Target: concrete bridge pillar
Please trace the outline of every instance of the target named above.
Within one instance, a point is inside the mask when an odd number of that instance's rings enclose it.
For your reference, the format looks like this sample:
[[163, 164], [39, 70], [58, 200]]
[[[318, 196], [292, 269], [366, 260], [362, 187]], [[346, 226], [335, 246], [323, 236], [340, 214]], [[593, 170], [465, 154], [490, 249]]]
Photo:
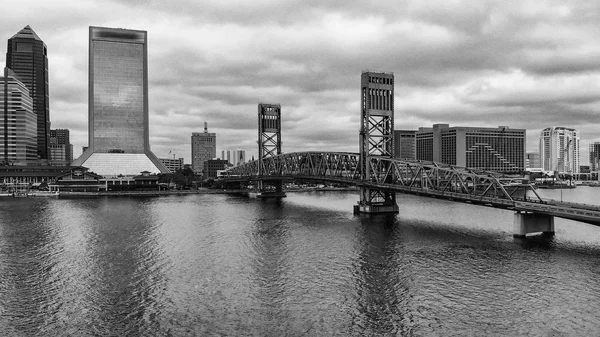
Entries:
[[513, 237], [524, 237], [528, 234], [533, 233], [545, 233], [554, 234], [554, 216], [545, 214], [522, 212], [518, 211], [514, 214], [513, 233]]

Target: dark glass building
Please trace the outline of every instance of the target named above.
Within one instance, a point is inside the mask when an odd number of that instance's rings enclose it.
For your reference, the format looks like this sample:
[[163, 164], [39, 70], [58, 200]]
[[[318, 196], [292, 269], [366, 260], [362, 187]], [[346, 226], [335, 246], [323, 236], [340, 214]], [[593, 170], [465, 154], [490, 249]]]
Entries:
[[147, 31], [97, 27], [89, 27], [89, 147], [72, 165], [89, 167], [91, 171], [104, 176], [119, 175], [138, 175], [143, 171], [154, 173], [167, 173], [168, 169], [163, 164], [151, 151], [149, 141], [148, 92]]
[[33, 103], [33, 111], [36, 115], [37, 119], [37, 156], [42, 160], [49, 160], [49, 137], [50, 129], [49, 106], [48, 75], [48, 69], [47, 48], [45, 44], [31, 28], [27, 26], [20, 31], [8, 40], [6, 63], [6, 67], [10, 68], [26, 86], [29, 90]]

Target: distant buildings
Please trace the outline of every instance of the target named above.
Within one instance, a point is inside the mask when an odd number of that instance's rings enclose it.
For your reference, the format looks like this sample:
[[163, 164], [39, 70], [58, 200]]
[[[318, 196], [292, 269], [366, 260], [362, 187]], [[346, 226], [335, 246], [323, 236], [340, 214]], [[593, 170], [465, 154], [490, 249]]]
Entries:
[[231, 164], [231, 165], [236, 166], [240, 165], [246, 162], [246, 151], [244, 150], [239, 149], [231, 151], [232, 150], [227, 149], [221, 151], [221, 159], [226, 160]]
[[5, 165], [23, 165], [32, 164], [36, 162], [38, 158], [37, 133], [37, 117], [33, 110], [33, 103], [28, 89], [24, 83], [20, 81], [12, 71], [5, 67], [3, 77], [0, 77], [0, 81], [2, 85], [0, 92], [1, 115], [0, 142], [2, 151], [0, 161]]
[[600, 170], [600, 142], [591, 142], [589, 145], [589, 162], [590, 170], [594, 172]]
[[6, 67], [10, 68], [27, 88], [32, 101], [32, 110], [36, 117], [36, 142], [37, 152], [36, 157], [43, 162], [49, 160], [49, 139], [50, 129], [49, 106], [49, 92], [47, 48], [45, 44], [31, 28], [27, 26], [20, 31], [8, 40]]
[[204, 166], [204, 162], [211, 159], [216, 158], [216, 134], [208, 132], [207, 124], [205, 121], [204, 126], [204, 133], [193, 133], [191, 139], [191, 150], [192, 170], [197, 174], [203, 174]]
[[436, 124], [431, 128], [420, 128], [416, 133], [416, 159], [431, 161], [475, 169], [501, 172], [506, 173], [521, 173], [525, 168], [525, 157], [526, 129], [511, 129], [505, 125], [497, 128], [471, 127], [451, 127], [447, 124]]
[[417, 131], [413, 130], [394, 130], [394, 158], [398, 159], [409, 160], [416, 160], [416, 135]]
[[175, 173], [176, 171], [183, 170], [184, 166], [184, 158], [177, 158], [179, 159], [171, 158], [160, 158], [160, 160], [163, 164], [171, 173]]
[[149, 137], [147, 35], [147, 31], [98, 27], [89, 27], [89, 147], [72, 165], [77, 166], [86, 166], [91, 171], [104, 176], [115, 175], [137, 175], [144, 171], [152, 173], [168, 173], [167, 169], [150, 150]]
[[545, 171], [556, 171], [559, 173], [567, 173], [574, 174], [579, 173], [580, 166], [579, 147], [579, 132], [575, 129], [563, 127], [548, 127], [541, 131], [539, 139], [539, 145], [540, 159], [542, 167]]
[[540, 158], [540, 154], [537, 152], [529, 152], [531, 153], [526, 153], [526, 168], [529, 169], [540, 169], [542, 168]]
[[51, 128], [50, 133], [50, 164], [53, 165], [68, 166], [72, 163], [73, 159], [73, 147], [70, 141], [70, 131], [67, 129], [58, 129], [52, 130]]

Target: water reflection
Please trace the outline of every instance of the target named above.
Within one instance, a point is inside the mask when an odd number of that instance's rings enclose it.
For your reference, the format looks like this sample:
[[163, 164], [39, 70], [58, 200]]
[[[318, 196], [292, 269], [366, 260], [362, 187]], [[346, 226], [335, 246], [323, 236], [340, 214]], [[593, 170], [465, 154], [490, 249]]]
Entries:
[[410, 288], [410, 263], [398, 248], [401, 244], [402, 239], [399, 234], [399, 230], [395, 215], [383, 215], [371, 216], [365, 215], [360, 217], [361, 227], [356, 239], [356, 243], [360, 248], [353, 272], [357, 295], [357, 308], [353, 323], [355, 330], [365, 335], [383, 335], [410, 334], [411, 330], [410, 324], [412, 320], [409, 308], [411, 307]]
[[161, 247], [157, 244], [156, 231], [157, 224], [152, 218], [152, 213], [147, 208], [147, 201], [124, 198], [117, 203], [105, 199], [94, 210], [94, 221], [85, 225], [87, 232], [86, 249], [90, 255], [90, 276], [87, 280], [89, 291], [87, 295], [90, 316], [95, 323], [90, 327], [94, 333], [101, 335], [125, 335], [134, 333], [143, 335], [151, 332], [155, 333], [160, 331], [159, 318], [161, 314], [161, 300], [166, 284], [166, 262]]
[[59, 230], [52, 221], [44, 221], [46, 206], [45, 201], [30, 200], [23, 202], [11, 199], [5, 201], [0, 212], [0, 260], [3, 275], [0, 279], [0, 303], [3, 330], [5, 334], [21, 334], [33, 336], [44, 332], [47, 325], [57, 321], [61, 301], [57, 299], [60, 292], [60, 279], [56, 274], [57, 260], [61, 259], [62, 247]]
[[283, 200], [261, 200], [259, 216], [252, 223], [251, 237], [252, 251], [251, 264], [252, 270], [251, 281], [256, 292], [255, 297], [258, 304], [257, 310], [253, 315], [259, 320], [253, 326], [253, 335], [262, 335], [277, 334], [284, 335], [286, 331], [290, 331], [291, 326], [284, 324], [290, 321], [289, 310], [286, 301], [286, 288], [291, 282], [288, 278], [289, 268], [289, 250], [286, 243], [288, 238], [289, 223], [285, 218]]

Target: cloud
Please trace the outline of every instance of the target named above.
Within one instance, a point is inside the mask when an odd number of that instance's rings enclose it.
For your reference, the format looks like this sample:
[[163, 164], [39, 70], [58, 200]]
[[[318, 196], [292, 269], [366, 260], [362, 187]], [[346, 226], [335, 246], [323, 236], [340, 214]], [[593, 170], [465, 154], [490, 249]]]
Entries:
[[[50, 81], [50, 100], [52, 127], [69, 127], [76, 150], [87, 144], [87, 93], [88, 25], [148, 30], [150, 123], [152, 149], [159, 157], [175, 151], [190, 162], [190, 138], [192, 132], [202, 132], [204, 120], [208, 122], [210, 131], [217, 133], [217, 152], [227, 147], [256, 151], [256, 112], [259, 101], [282, 104], [284, 149], [288, 152], [303, 149], [357, 151], [358, 138], [360, 73], [364, 68], [395, 72], [396, 127], [404, 129], [440, 123], [455, 125], [492, 126], [504, 125], [528, 129], [528, 149], [533, 150], [540, 129], [554, 125], [580, 128], [583, 142], [600, 140], [593, 130], [598, 127], [597, 116], [599, 106], [600, 46], [597, 40], [599, 4], [594, 1], [567, 2], [559, 1], [407, 1], [350, 2], [335, 0], [312, 2], [262, 0], [256, 1], [110, 1], [106, 2], [8, 1], [4, 8], [10, 8], [10, 15], [4, 15], [0, 39], [4, 41], [26, 25], [30, 24], [48, 46]], [[0, 51], [0, 62], [4, 62], [4, 53]]]

